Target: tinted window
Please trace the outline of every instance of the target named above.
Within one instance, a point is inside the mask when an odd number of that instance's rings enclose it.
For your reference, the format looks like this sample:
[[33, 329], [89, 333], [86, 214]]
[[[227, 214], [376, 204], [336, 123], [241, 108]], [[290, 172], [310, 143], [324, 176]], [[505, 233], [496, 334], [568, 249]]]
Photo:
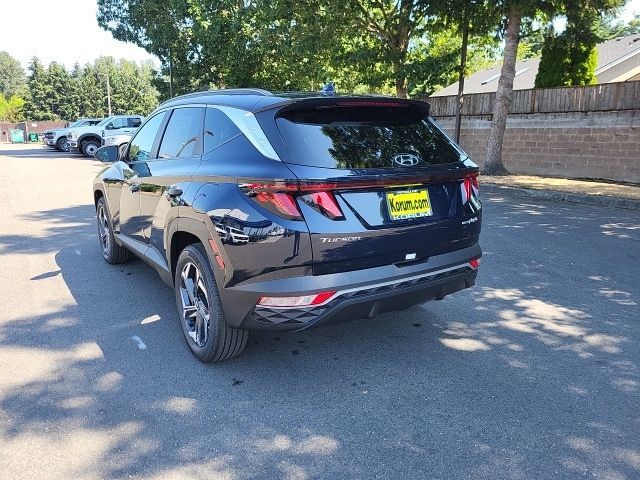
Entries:
[[424, 119], [422, 111], [412, 107], [335, 107], [287, 111], [276, 120], [278, 128], [291, 155], [293, 163], [332, 168], [356, 169], [397, 167], [403, 168], [460, 162], [461, 156], [451, 143], [435, 126], [431, 121]]
[[203, 108], [180, 108], [174, 110], [168, 123], [160, 146], [159, 154], [159, 158], [182, 158], [191, 156], [197, 153], [195, 149], [198, 137], [202, 129], [201, 124]]
[[152, 117], [137, 133], [130, 142], [128, 157], [129, 161], [144, 161], [150, 159], [153, 144], [164, 117], [165, 113], [163, 112]]
[[129, 126], [132, 127], [136, 128], [140, 126], [143, 120], [137, 117], [130, 117], [129, 120]]
[[240, 134], [240, 130], [224, 113], [217, 109], [213, 108], [207, 108], [206, 112], [204, 132], [204, 149], [205, 153], [210, 152], [230, 139]]

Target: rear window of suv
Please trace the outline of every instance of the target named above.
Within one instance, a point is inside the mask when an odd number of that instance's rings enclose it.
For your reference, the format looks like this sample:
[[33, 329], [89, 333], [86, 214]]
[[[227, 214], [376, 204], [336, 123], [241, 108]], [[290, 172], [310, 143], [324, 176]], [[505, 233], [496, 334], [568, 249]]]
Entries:
[[334, 106], [283, 111], [276, 119], [278, 129], [291, 155], [291, 163], [328, 168], [349, 169], [425, 167], [431, 165], [456, 163], [466, 159], [451, 142], [429, 119], [424, 118], [424, 110], [408, 104], [399, 106]]

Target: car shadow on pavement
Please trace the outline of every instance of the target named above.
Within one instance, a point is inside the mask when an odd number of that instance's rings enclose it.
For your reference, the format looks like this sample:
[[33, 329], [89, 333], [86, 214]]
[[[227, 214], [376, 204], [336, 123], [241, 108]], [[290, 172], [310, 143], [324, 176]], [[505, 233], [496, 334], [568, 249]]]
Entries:
[[[633, 267], [610, 268], [611, 257], [637, 255], [638, 230], [620, 227], [627, 240], [600, 231], [583, 252], [571, 250], [595, 220], [586, 211], [577, 213], [583, 225], [575, 228], [568, 217], [576, 215], [576, 209], [558, 210], [550, 204], [533, 206], [506, 204], [497, 196], [486, 200], [484, 244], [488, 246], [476, 288], [434, 303], [379, 317], [292, 334], [255, 333], [244, 355], [221, 364], [201, 364], [189, 353], [178, 324], [172, 291], [141, 261], [113, 267], [104, 263], [98, 249], [91, 205], [34, 214], [32, 220], [50, 223], [41, 237], [11, 236], [0, 237], [0, 253], [52, 253], [56, 267], [28, 277], [40, 289], [58, 289], [68, 299], [31, 316], [4, 323], [0, 331], [1, 347], [15, 353], [16, 369], [0, 400], [1, 438], [8, 447], [30, 452], [34, 445], [43, 446], [29, 458], [33, 465], [55, 464], [65, 477], [224, 478], [571, 478], [588, 472], [595, 477], [632, 478], [640, 475], [639, 420], [639, 335], [637, 317], [638, 286], [622, 287]], [[608, 223], [632, 226], [628, 216], [612, 213]], [[605, 256], [604, 262], [580, 262], [597, 252]]]

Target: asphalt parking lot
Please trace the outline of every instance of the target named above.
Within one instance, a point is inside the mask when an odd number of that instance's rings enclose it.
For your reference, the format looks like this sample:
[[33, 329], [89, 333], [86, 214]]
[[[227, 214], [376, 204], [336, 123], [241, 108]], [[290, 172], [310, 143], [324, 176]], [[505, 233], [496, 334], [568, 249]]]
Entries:
[[171, 290], [142, 262], [112, 267], [103, 262], [97, 244], [90, 181], [102, 166], [96, 161], [50, 152], [46, 147], [0, 145], [0, 473], [3, 479], [137, 478], [278, 479], [421, 479], [472, 478], [477, 479], [640, 478], [640, 220], [638, 212], [564, 203], [557, 204], [486, 193], [482, 243], [485, 253], [476, 288], [402, 312], [295, 334], [255, 334], [242, 356], [222, 364], [202, 365], [191, 355], [182, 337]]

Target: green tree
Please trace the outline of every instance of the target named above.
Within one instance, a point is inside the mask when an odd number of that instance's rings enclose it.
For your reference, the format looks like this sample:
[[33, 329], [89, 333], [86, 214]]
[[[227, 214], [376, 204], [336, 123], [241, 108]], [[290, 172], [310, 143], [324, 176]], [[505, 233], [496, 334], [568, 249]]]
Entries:
[[608, 40], [636, 34], [640, 33], [640, 12], [636, 12], [634, 16], [628, 23], [618, 20], [615, 15], [606, 15], [601, 18], [597, 25], [596, 32], [599, 38], [603, 40]]
[[2, 94], [8, 98], [14, 95], [20, 95], [24, 93], [24, 88], [26, 84], [26, 79], [24, 71], [19, 61], [4, 51], [0, 51], [0, 94]]
[[25, 116], [30, 120], [54, 120], [56, 117], [51, 108], [51, 101], [53, 90], [51, 86], [47, 72], [41, 62], [37, 57], [33, 57], [28, 68], [29, 72], [28, 81], [28, 92], [24, 108]]
[[23, 110], [24, 104], [24, 99], [15, 95], [7, 99], [2, 95], [0, 93], [0, 121], [19, 122], [24, 120], [24, 114]]
[[572, 5], [567, 12], [567, 24], [565, 30], [557, 36], [551, 31], [545, 41], [539, 68], [534, 85], [539, 88], [549, 87], [583, 85], [595, 84], [597, 80], [595, 74], [597, 67], [597, 52], [596, 45], [599, 39], [597, 29], [600, 18], [599, 13], [585, 5], [577, 9], [578, 5]]
[[501, 174], [506, 172], [502, 159], [502, 147], [507, 117], [511, 103], [517, 54], [523, 28], [527, 19], [533, 19], [541, 13], [553, 18], [558, 15], [567, 13], [568, 9], [580, 9], [588, 5], [588, 8], [601, 14], [605, 12], [614, 10], [624, 3], [624, 0], [544, 0], [540, 1], [528, 0], [504, 0], [496, 3], [496, 7], [503, 13], [505, 29], [505, 43], [501, 73], [498, 84], [494, 106], [493, 118], [488, 140], [486, 161], [484, 171], [490, 174]]
[[340, 91], [371, 91], [406, 96], [409, 90], [418, 94], [427, 93], [450, 79], [456, 65], [455, 46], [451, 41], [453, 29], [439, 20], [438, 14], [449, 4], [441, 0], [419, 2], [387, 0], [348, 0], [339, 6], [327, 0], [259, 0], [248, 2], [228, 0], [98, 0], [98, 21], [101, 26], [112, 33], [115, 38], [137, 44], [162, 59], [161, 75], [155, 78], [155, 85], [167, 96], [170, 65], [176, 94], [206, 88], [257, 86], [274, 90], [317, 90], [328, 80], [336, 81]]

